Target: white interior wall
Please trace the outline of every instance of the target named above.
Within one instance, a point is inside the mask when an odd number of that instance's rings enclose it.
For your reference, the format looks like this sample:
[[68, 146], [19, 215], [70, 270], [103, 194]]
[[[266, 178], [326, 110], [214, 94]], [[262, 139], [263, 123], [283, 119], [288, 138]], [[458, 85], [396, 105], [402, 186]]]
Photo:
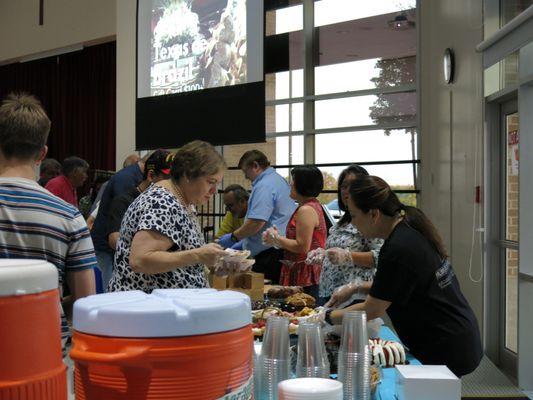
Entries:
[[[483, 322], [483, 282], [473, 282], [469, 277], [474, 210], [481, 218], [482, 205], [474, 203], [476, 185], [481, 185], [483, 148], [482, 148], [483, 112], [482, 69], [481, 56], [475, 52], [475, 46], [483, 40], [482, 0], [420, 0], [419, 19], [420, 39], [420, 98], [419, 111], [420, 115], [421, 207], [436, 225], [444, 238], [463, 291], [475, 312], [482, 329]], [[456, 68], [454, 84], [449, 85], [443, 82], [443, 53], [449, 46], [455, 53]], [[482, 269], [482, 251], [479, 234], [476, 234], [471, 263], [473, 278], [479, 277]]]
[[26, 56], [79, 44], [104, 41], [113, 39], [116, 32], [116, 0], [44, 0], [44, 24], [39, 26], [39, 2], [35, 0], [0, 1], [0, 37], [2, 41], [0, 48], [0, 63], [8, 62]]
[[136, 60], [136, 0], [121, 0], [117, 2], [117, 18], [116, 22], [117, 32], [116, 38], [117, 42], [117, 87], [116, 100], [117, 104], [116, 111], [116, 165], [121, 166], [125, 157], [133, 152], [135, 147], [135, 111], [136, 89], [135, 74], [136, 68], [135, 64]]

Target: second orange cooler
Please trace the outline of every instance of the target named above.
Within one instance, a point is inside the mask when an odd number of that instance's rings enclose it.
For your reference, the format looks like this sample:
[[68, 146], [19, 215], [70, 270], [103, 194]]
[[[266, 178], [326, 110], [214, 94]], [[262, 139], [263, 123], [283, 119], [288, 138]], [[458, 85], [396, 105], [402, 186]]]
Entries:
[[67, 400], [66, 367], [62, 362], [60, 310], [57, 267], [44, 261], [38, 260], [0, 259], [0, 400]]

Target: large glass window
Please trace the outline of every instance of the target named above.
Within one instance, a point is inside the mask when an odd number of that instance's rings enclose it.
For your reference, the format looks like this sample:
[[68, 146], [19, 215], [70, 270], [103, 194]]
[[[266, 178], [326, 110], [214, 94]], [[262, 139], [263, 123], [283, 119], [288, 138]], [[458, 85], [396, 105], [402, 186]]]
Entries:
[[302, 30], [303, 28], [303, 5], [301, 4], [301, 0], [290, 0], [290, 7], [282, 7], [267, 11], [266, 17], [267, 23], [265, 31], [267, 36]]
[[[533, 4], [533, 0], [484, 0], [484, 31], [485, 39], [487, 39]], [[518, 85], [518, 51], [510, 54], [502, 60], [484, 70], [484, 92], [485, 96], [489, 96], [501, 90]]]
[[416, 0], [399, 0], [395, 1], [387, 0], [360, 1], [348, 0], [319, 0], [315, 2], [315, 26], [320, 26], [332, 24], [345, 21], [369, 18], [391, 13], [397, 13], [403, 11], [410, 11], [416, 8]]
[[[315, 155], [319, 163], [349, 163], [355, 160], [359, 162], [389, 162], [400, 160], [413, 161], [417, 159], [417, 135], [415, 129], [397, 129], [389, 131], [378, 130], [351, 132], [346, 132], [316, 135], [315, 141], [316, 151]], [[414, 183], [411, 176], [410, 183]]]
[[317, 129], [352, 126], [383, 125], [387, 126], [396, 123], [403, 123], [409, 126], [416, 126], [416, 93], [412, 92], [405, 93], [383, 94], [326, 100], [317, 101], [315, 113]]
[[[399, 194], [405, 203], [416, 204], [418, 161], [416, 73], [417, 53], [416, 0], [316, 0], [312, 3], [296, 0], [280, 1], [266, 1], [265, 53], [266, 109], [267, 143], [224, 146], [223, 151], [229, 167], [224, 179], [224, 187], [236, 182], [250, 189], [250, 184], [236, 168], [239, 159], [245, 151], [256, 148], [264, 152], [281, 175], [289, 179], [291, 166], [312, 162], [321, 169], [325, 177], [325, 193], [319, 197], [324, 204], [336, 198], [337, 178], [343, 168], [352, 163], [361, 163], [370, 173], [384, 178]], [[309, 29], [304, 24], [304, 9], [314, 3], [314, 26]], [[311, 49], [312, 54], [305, 54], [304, 49]], [[308, 73], [312, 79], [304, 79]], [[303, 32], [315, 32], [310, 35]]]
[[350, 163], [361, 163], [370, 173], [384, 178], [399, 194], [405, 203], [416, 204], [418, 161], [417, 128], [416, 61], [417, 38], [416, 23], [416, 1], [399, 1], [379, 0], [375, 1], [321, 0], [315, 2], [315, 24], [318, 28], [318, 64], [314, 70], [315, 108], [315, 164], [326, 164], [321, 169], [334, 179], [327, 180], [330, 189], [336, 188], [336, 179], [341, 171]]
[[484, 70], [484, 92], [485, 96], [489, 96], [501, 90], [508, 88], [517, 87], [518, 83], [518, 50], [508, 55], [504, 59]]
[[266, 93], [266, 100], [277, 100], [293, 98], [303, 97], [303, 69], [295, 70], [280, 72], [272, 74], [267, 74], [265, 78], [266, 80], [266, 84], [271, 88]]
[[355, 91], [380, 88], [392, 88], [407, 85], [414, 85], [416, 82], [416, 57], [407, 57], [392, 59], [385, 59], [375, 58], [357, 61], [353, 61], [321, 66], [315, 68], [315, 92], [317, 95], [348, 91]]

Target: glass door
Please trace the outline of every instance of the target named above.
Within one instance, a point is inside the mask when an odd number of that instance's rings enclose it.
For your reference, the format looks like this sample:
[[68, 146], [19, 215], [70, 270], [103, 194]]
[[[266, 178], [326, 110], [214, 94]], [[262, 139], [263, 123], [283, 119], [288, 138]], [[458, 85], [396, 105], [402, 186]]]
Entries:
[[501, 367], [512, 377], [516, 377], [518, 347], [517, 343], [518, 321], [518, 293], [519, 215], [519, 148], [520, 144], [519, 127], [519, 119], [516, 101], [511, 101], [502, 105], [501, 112], [500, 165], [500, 190], [501, 196], [499, 226], [500, 237], [498, 243], [500, 264], [499, 268], [501, 285], [500, 290], [500, 340], [499, 347]]

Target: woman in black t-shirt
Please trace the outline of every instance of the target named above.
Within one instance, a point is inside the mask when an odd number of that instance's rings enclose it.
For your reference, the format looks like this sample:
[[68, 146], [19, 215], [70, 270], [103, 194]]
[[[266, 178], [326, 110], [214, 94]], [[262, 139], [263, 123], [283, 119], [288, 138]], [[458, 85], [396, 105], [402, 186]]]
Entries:
[[355, 310], [365, 310], [370, 320], [388, 313], [401, 340], [415, 357], [424, 364], [445, 365], [458, 376], [470, 373], [478, 366], [483, 354], [478, 326], [474, 313], [460, 290], [459, 283], [450, 264], [442, 241], [435, 227], [418, 208], [403, 205], [387, 183], [380, 178], [372, 176], [363, 176], [354, 181], [350, 188], [350, 200], [348, 205], [353, 223], [366, 238], [385, 238], [378, 261], [377, 270], [372, 287], [365, 302], [326, 314], [327, 322], [340, 323], [345, 312]]

